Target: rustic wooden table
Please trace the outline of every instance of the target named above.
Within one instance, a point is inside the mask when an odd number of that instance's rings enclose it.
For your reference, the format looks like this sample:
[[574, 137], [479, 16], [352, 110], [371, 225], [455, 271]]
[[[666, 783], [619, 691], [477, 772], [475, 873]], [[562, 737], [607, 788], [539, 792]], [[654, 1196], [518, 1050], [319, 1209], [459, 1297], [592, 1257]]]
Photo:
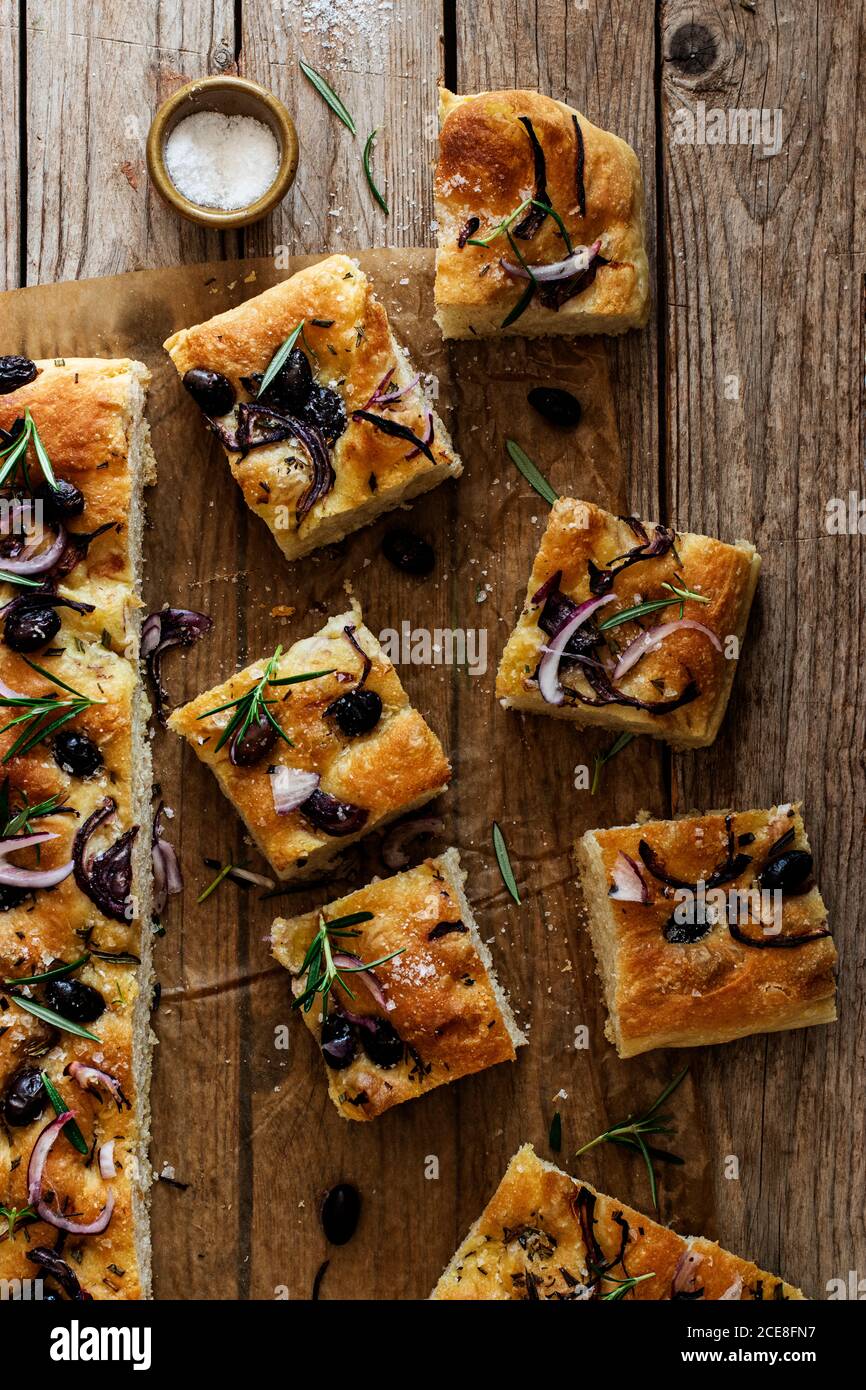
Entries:
[[[700, 1051], [692, 1057], [715, 1224], [729, 1249], [751, 1254], [821, 1298], [830, 1279], [866, 1274], [864, 1094], [864, 762], [863, 535], [827, 531], [828, 501], [863, 493], [866, 36], [862, 7], [844, 0], [728, 0], [716, 5], [694, 0], [392, 0], [0, 0], [0, 177], [3, 183], [1, 262], [6, 288], [191, 261], [384, 245], [429, 245], [433, 242], [432, 178], [437, 80], [463, 91], [523, 84], [567, 100], [636, 146], [645, 178], [655, 309], [649, 330], [610, 344], [611, 366], [633, 511], [695, 530], [754, 539], [766, 559], [758, 603], [728, 717], [715, 747], [693, 756], [650, 751], [670, 812], [706, 805], [758, 806], [803, 797], [840, 954], [840, 1024]], [[181, 224], [154, 196], [144, 168], [144, 141], [154, 108], [181, 80], [234, 70], [258, 80], [281, 96], [298, 121], [303, 151], [296, 187], [275, 215], [243, 234], [221, 237]], [[301, 52], [336, 84], [363, 131], [382, 126], [377, 160], [386, 177], [393, 215], [386, 221], [369, 199], [357, 154], [297, 70]], [[241, 1257], [211, 1285], [221, 1296], [268, 1295], [241, 1267], [255, 1230], [246, 1197], [239, 1197]], [[754, 144], [732, 140], [729, 121], [752, 108], [765, 113]], [[478, 1213], [478, 1185], [459, 1185], [454, 1235]], [[425, 1238], [422, 1215], [403, 1208], [392, 1219], [411, 1249]], [[473, 1150], [488, 1139], [457, 1130], [451, 1160], [472, 1170]], [[383, 1255], [361, 1291], [385, 1297], [395, 1289]], [[623, 787], [623, 816], [635, 810], [634, 787]], [[739, 1158], [739, 1180], [726, 1180], [728, 1155]], [[330, 1293], [353, 1292], [336, 1278]]]

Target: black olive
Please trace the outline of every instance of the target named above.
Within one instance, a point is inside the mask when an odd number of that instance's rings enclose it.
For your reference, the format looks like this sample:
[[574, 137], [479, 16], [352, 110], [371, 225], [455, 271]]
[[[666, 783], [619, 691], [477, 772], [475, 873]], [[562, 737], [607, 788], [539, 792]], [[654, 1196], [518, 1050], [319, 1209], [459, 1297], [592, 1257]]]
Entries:
[[0, 912], [8, 911], [17, 906], [27, 897], [27, 890], [9, 885], [0, 885]]
[[324, 1195], [321, 1210], [321, 1220], [324, 1233], [330, 1243], [336, 1245], [345, 1245], [352, 1237], [356, 1231], [360, 1215], [361, 1205], [360, 1194], [353, 1185], [341, 1182]]
[[315, 425], [319, 428], [327, 443], [332, 446], [344, 432], [347, 426], [347, 417], [343, 402], [338, 394], [324, 386], [314, 385], [302, 410], [303, 417], [307, 422]]
[[61, 730], [55, 737], [53, 743], [53, 752], [55, 760], [61, 769], [71, 775], [84, 778], [92, 775], [103, 763], [103, 757], [96, 743], [85, 733], [74, 730]]
[[51, 1301], [62, 1302], [64, 1301], [59, 1292], [43, 1284], [43, 1287], [41, 1295], [41, 1301]]
[[369, 1059], [381, 1068], [392, 1068], [402, 1061], [404, 1053], [404, 1043], [390, 1022], [385, 1019], [376, 1019], [374, 1031], [363, 1030], [362, 1044]]
[[409, 529], [395, 528], [386, 533], [382, 543], [383, 553], [390, 563], [397, 569], [419, 577], [428, 576], [434, 568], [435, 556], [432, 547]]
[[694, 944], [709, 934], [713, 928], [713, 923], [708, 921], [698, 922], [680, 922], [676, 920], [675, 916], [671, 916], [662, 929], [663, 937], [671, 944]]
[[33, 380], [37, 374], [37, 368], [33, 361], [25, 357], [14, 356], [0, 356], [0, 395], [8, 394], [18, 389]]
[[13, 608], [7, 615], [4, 631], [4, 640], [11, 649], [20, 652], [31, 652], [40, 649], [56, 635], [61, 626], [61, 618], [54, 608], [47, 605], [43, 607], [28, 604], [18, 608]]
[[242, 738], [237, 734], [232, 737], [229, 747], [229, 757], [233, 765], [244, 767], [253, 766], [271, 749], [277, 737], [276, 732], [267, 717], [263, 714], [250, 724]]
[[326, 711], [326, 715], [333, 715], [342, 733], [349, 737], [354, 737], [370, 732], [380, 720], [383, 708], [381, 697], [374, 691], [363, 688], [356, 688], [347, 692], [331, 704]]
[[783, 893], [795, 895], [805, 889], [806, 881], [813, 872], [813, 859], [810, 853], [800, 850], [794, 850], [779, 855], [768, 863], [760, 875], [759, 882], [761, 888], [772, 891], [779, 890]]
[[300, 413], [306, 404], [313, 388], [313, 377], [308, 359], [299, 347], [294, 347], [285, 362], [259, 399], [263, 402], [278, 406], [294, 414]]
[[78, 516], [83, 513], [85, 505], [84, 495], [74, 484], [64, 479], [57, 479], [56, 488], [47, 483], [40, 487], [37, 495], [49, 517], [60, 519]]
[[183, 375], [183, 384], [203, 413], [211, 417], [219, 417], [225, 415], [233, 408], [236, 398], [235, 388], [223, 374], [203, 368], [192, 368]]
[[75, 1022], [84, 1024], [95, 1021], [104, 1012], [105, 1004], [102, 994], [92, 987], [76, 980], [60, 979], [51, 981], [45, 986], [45, 999], [48, 1006], [63, 1017]]
[[548, 387], [536, 387], [529, 391], [527, 398], [531, 406], [550, 423], [562, 428], [573, 429], [580, 423], [582, 412], [580, 403], [573, 394], [564, 389]]
[[349, 1065], [355, 1054], [356, 1047], [354, 1033], [349, 1021], [340, 1013], [331, 1013], [324, 1020], [321, 1031], [321, 1048], [325, 1062], [331, 1069], [340, 1070]]
[[41, 1072], [37, 1068], [23, 1064], [13, 1075], [3, 1096], [2, 1111], [7, 1124], [11, 1126], [25, 1126], [37, 1119], [44, 1109], [47, 1099]]

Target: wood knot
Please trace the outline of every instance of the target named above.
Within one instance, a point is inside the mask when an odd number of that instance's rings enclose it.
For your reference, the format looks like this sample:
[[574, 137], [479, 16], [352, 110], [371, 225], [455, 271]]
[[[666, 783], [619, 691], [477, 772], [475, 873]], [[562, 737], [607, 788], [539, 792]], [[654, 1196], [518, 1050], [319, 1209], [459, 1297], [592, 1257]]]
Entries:
[[668, 58], [671, 63], [682, 73], [689, 76], [699, 76], [711, 70], [717, 58], [718, 48], [714, 35], [705, 25], [696, 23], [684, 23], [674, 32], [670, 40]]

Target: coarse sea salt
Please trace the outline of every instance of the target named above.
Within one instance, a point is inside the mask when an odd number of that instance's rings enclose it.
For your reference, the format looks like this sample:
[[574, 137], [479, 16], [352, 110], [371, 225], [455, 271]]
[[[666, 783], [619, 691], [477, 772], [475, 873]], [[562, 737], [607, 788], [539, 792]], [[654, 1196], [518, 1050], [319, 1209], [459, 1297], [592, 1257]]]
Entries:
[[273, 184], [279, 168], [280, 150], [273, 133], [265, 124], [250, 116], [236, 115], [230, 116], [214, 111], [202, 111], [187, 117], [173, 129], [166, 143], [164, 157], [167, 172], [179, 192], [196, 205], [229, 211], [245, 207], [259, 199]]

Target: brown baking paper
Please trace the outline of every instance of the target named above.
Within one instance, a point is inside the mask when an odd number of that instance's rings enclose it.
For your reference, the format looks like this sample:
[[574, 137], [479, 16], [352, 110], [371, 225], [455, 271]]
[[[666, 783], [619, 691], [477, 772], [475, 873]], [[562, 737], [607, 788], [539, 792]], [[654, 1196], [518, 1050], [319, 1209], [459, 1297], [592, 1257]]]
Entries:
[[[438, 560], [433, 578], [422, 582], [395, 572], [379, 553], [391, 517], [291, 566], [265, 528], [245, 507], [218, 443], [204, 428], [160, 344], [171, 332], [233, 306], [316, 258], [295, 258], [279, 273], [270, 259], [197, 265], [14, 291], [2, 296], [2, 350], [32, 356], [127, 355], [146, 361], [153, 374], [149, 408], [160, 483], [149, 493], [145, 593], [149, 609], [168, 603], [211, 613], [215, 632], [187, 654], [169, 653], [163, 671], [177, 703], [222, 680], [234, 669], [320, 627], [324, 614], [343, 609], [350, 584], [373, 632], [458, 629], [473, 636], [473, 665], [401, 665], [409, 696], [440, 736], [454, 763], [452, 788], [432, 810], [443, 819], [443, 834], [415, 848], [414, 861], [455, 843], [468, 871], [468, 893], [529, 1042], [517, 1061], [440, 1089], [366, 1124], [347, 1124], [327, 1098], [321, 1060], [308, 1032], [291, 1012], [288, 976], [269, 955], [270, 921], [327, 901], [385, 871], [377, 834], [349, 853], [329, 885], [266, 900], [227, 881], [200, 906], [195, 899], [212, 877], [205, 856], [268, 872], [207, 769], [170, 734], [156, 732], [154, 756], [184, 874], [185, 894], [171, 901], [155, 954], [162, 999], [154, 1018], [153, 1170], [154, 1291], [157, 1298], [306, 1298], [325, 1258], [321, 1297], [424, 1298], [522, 1142], [640, 1210], [652, 1211], [647, 1179], [640, 1160], [608, 1144], [575, 1161], [575, 1149], [631, 1111], [644, 1109], [687, 1058], [677, 1051], [620, 1062], [603, 1034], [604, 1010], [581, 909], [570, 847], [584, 829], [632, 820], [641, 808], [663, 815], [667, 809], [659, 748], [639, 739], [607, 766], [599, 794], [574, 789], [575, 769], [611, 743], [611, 735], [502, 711], [493, 695], [496, 663], [520, 606], [548, 509], [504, 453], [506, 437], [516, 438], [557, 489], [623, 512], [627, 503], [603, 342], [512, 340], [444, 346], [432, 318], [433, 252], [373, 250], [359, 254], [416, 366], [438, 381], [438, 408], [453, 428], [466, 472], [396, 516], [432, 542]], [[659, 1169], [660, 1217], [683, 1231], [716, 1233], [696, 1098], [688, 1078], [672, 1101], [685, 1166]], [[355, 1183], [364, 1201], [358, 1233], [345, 1248], [327, 1247], [319, 1222], [320, 1195], [339, 1180]], [[527, 406], [526, 389], [537, 384], [568, 386], [584, 405], [577, 431], [558, 433]], [[492, 821], [503, 827], [523, 899], [518, 909], [503, 886], [491, 845]], [[548, 1147], [549, 1126], [556, 1111], [562, 1116], [562, 1152]]]

